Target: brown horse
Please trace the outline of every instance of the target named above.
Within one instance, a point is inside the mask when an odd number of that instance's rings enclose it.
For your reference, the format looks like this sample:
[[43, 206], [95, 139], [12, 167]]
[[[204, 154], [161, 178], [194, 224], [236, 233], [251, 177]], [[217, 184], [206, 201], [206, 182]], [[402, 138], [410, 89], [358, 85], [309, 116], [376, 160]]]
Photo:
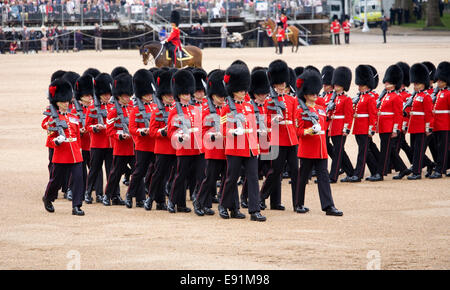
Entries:
[[[156, 67], [162, 67], [166, 66], [169, 67], [172, 65], [172, 61], [166, 57], [166, 48], [159, 42], [155, 41], [151, 41], [142, 45], [139, 50], [143, 58], [144, 65], [147, 65], [149, 60], [150, 55], [153, 57]], [[188, 66], [200, 68], [202, 67], [202, 52], [199, 47], [193, 46], [182, 46], [192, 57], [189, 59], [183, 60], [177, 59], [176, 66], [178, 68]]]
[[[292, 44], [292, 52], [294, 52], [294, 46], [296, 47], [295, 52], [299, 51], [298, 50], [299, 42], [299, 30], [296, 26], [291, 25], [287, 27], [289, 29], [291, 33], [287, 35], [288, 39]], [[275, 22], [271, 19], [269, 18], [264, 21], [261, 22], [262, 27], [266, 28], [269, 27], [272, 31], [272, 37], [276, 50], [276, 54], [278, 51], [278, 44], [276, 36], [276, 31], [277, 27]]]

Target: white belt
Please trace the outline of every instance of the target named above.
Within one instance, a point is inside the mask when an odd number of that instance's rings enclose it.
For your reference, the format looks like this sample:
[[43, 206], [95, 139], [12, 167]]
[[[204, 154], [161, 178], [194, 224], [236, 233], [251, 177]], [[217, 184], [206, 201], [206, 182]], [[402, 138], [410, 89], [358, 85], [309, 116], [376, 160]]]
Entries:
[[434, 113], [437, 114], [450, 114], [450, 110], [435, 110]]
[[369, 114], [356, 114], [355, 116], [356, 118], [369, 117]]
[[244, 133], [253, 133], [253, 129], [249, 128], [251, 129], [244, 129]]
[[411, 110], [410, 115], [425, 115], [425, 113], [423, 112], [418, 112], [412, 111]]
[[343, 115], [334, 115], [333, 114], [332, 119], [343, 119], [346, 117]]
[[68, 143], [72, 142], [76, 142], [77, 140], [77, 138], [67, 138], [63, 141], [65, 142], [69, 142]]
[[325, 133], [325, 131], [320, 131], [314, 134], [315, 135], [324, 135]]
[[394, 113], [392, 112], [379, 112], [379, 115], [394, 115]]
[[190, 127], [189, 132], [193, 133], [191, 132], [198, 132], [199, 130], [199, 128], [195, 127], [193, 128], [191, 128]]
[[294, 123], [290, 120], [283, 120], [285, 121], [280, 121], [279, 124], [282, 125], [290, 125]]

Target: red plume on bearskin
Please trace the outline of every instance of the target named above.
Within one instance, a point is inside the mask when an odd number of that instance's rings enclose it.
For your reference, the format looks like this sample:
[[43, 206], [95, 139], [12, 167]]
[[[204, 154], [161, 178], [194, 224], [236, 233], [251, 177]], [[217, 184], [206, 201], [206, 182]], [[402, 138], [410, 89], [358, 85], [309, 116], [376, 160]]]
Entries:
[[158, 77], [157, 80], [157, 84], [159, 87], [160, 83], [160, 77]]
[[53, 99], [55, 97], [55, 93], [57, 88], [57, 86], [50, 86], [49, 89], [50, 94]]
[[230, 75], [224, 75], [224, 81], [227, 85], [228, 84], [230, 79]]
[[299, 89], [303, 86], [304, 80], [305, 79], [299, 78], [298, 78], [296, 82], [296, 86], [298, 90]]

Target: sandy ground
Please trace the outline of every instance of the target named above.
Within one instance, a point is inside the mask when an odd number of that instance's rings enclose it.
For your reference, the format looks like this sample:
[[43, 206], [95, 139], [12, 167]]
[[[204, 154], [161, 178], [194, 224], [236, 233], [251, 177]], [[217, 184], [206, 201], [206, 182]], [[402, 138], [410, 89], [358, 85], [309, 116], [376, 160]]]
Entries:
[[[0, 120], [0, 269], [66, 269], [78, 261], [81, 269], [363, 269], [377, 267], [384, 269], [450, 269], [449, 239], [450, 235], [450, 179], [411, 181], [393, 181], [389, 175], [383, 183], [332, 184], [333, 195], [336, 206], [345, 212], [342, 218], [325, 216], [321, 211], [316, 186], [310, 183], [307, 188], [306, 205], [312, 210], [307, 215], [293, 213], [287, 179], [283, 183], [283, 202], [288, 210], [284, 212], [265, 210], [268, 219], [267, 223], [257, 223], [247, 220], [223, 220], [216, 215], [211, 217], [198, 217], [193, 213], [186, 214], [151, 211], [121, 207], [105, 207], [99, 204], [85, 205], [86, 217], [71, 216], [71, 203], [59, 198], [55, 203], [56, 213], [50, 214], [44, 210], [41, 200], [48, 178], [45, 133], [40, 127], [43, 109], [46, 104], [46, 90], [52, 72], [58, 69], [71, 70], [81, 73], [90, 66], [108, 72], [118, 65], [125, 65], [132, 73], [143, 66], [137, 50], [127, 51], [82, 52], [76, 54], [0, 55], [0, 99], [2, 103]], [[428, 60], [436, 64], [449, 56], [450, 36], [390, 36], [387, 44], [381, 44], [382, 36], [374, 32], [369, 35], [351, 34], [352, 45], [301, 47], [297, 55], [287, 51], [281, 58], [287, 60], [292, 67], [311, 64], [320, 68], [325, 64], [349, 66], [353, 70], [360, 63], [373, 64], [382, 76], [387, 66], [400, 60], [411, 63]], [[279, 57], [273, 53], [273, 48], [255, 49], [204, 49], [204, 69], [225, 68], [236, 58], [244, 59], [250, 66], [265, 65]], [[354, 164], [356, 160], [356, 142], [351, 135], [346, 148]], [[356, 94], [356, 87], [352, 86], [350, 95]], [[122, 197], [126, 189], [122, 184]]]

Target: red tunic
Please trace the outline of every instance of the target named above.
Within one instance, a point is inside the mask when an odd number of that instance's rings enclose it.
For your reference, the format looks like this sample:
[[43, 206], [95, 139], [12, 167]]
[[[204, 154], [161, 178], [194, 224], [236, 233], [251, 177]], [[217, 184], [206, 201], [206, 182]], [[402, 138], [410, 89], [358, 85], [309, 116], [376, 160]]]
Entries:
[[[90, 135], [89, 131], [86, 130], [82, 135], [80, 132], [81, 138], [81, 147], [83, 151], [90, 151]], [[79, 126], [81, 130], [82, 126], [81, 120], [80, 120], [76, 110], [75, 107], [74, 107], [71, 112], [74, 115], [79, 119]], [[85, 117], [88, 112], [88, 107], [81, 105], [80, 105], [82, 108], [85, 115]], [[84, 128], [86, 129], [86, 119], [85, 122], [85, 126]]]
[[[60, 135], [56, 131], [54, 135], [55, 136], [52, 140], [54, 147], [54, 152], [52, 160], [53, 163], [59, 163], [72, 164], [82, 162], [83, 160], [81, 152], [81, 144], [79, 128], [79, 121], [76, 116], [70, 113], [62, 114], [58, 112], [59, 119], [66, 122], [68, 126], [64, 131], [67, 140], [59, 145], [57, 145], [53, 139]], [[49, 118], [49, 123], [53, 120], [50, 116]]]
[[169, 42], [173, 43], [176, 47], [176, 48], [181, 49], [180, 32], [179, 28], [177, 27], [176, 27], [172, 29], [171, 33], [167, 39], [167, 42]]
[[450, 89], [446, 88], [439, 91], [437, 95], [435, 103], [433, 109], [434, 118], [432, 128], [433, 126], [433, 131], [450, 131]]
[[183, 117], [190, 121], [191, 128], [189, 128], [189, 139], [184, 139], [181, 143], [179, 140], [178, 135], [183, 132], [181, 128], [175, 125], [180, 122], [175, 119], [179, 116], [176, 107], [169, 113], [168, 122], [168, 135], [171, 141], [172, 146], [175, 147], [177, 157], [178, 156], [184, 156], [199, 155], [202, 141], [201, 122], [201, 118], [200, 111], [197, 107], [192, 105], [182, 106], [181, 107], [185, 116]]
[[295, 110], [296, 112], [298, 105], [297, 99], [289, 95], [285, 95], [283, 96], [278, 96], [278, 101], [284, 103], [286, 108], [283, 112], [283, 120], [280, 121], [277, 126], [271, 121], [277, 114], [276, 110], [272, 110], [268, 108], [269, 106], [273, 107], [273, 103], [268, 104], [270, 100], [266, 100], [264, 106], [267, 113], [268, 125], [272, 129], [270, 135], [271, 145], [282, 146], [293, 146], [298, 144], [298, 140], [294, 123]]
[[[209, 107], [207, 103], [203, 104], [202, 121], [203, 126], [202, 129], [202, 137], [203, 141], [202, 152], [205, 153], [205, 159], [213, 159], [224, 160], [226, 159], [225, 152], [225, 147], [224, 138], [215, 138], [215, 141], [211, 140], [211, 133], [215, 133], [215, 130], [213, 126], [209, 126], [212, 124], [211, 119], [207, 117], [210, 115], [210, 111]], [[216, 107], [216, 112], [220, 119], [222, 108]], [[222, 125], [221, 127], [219, 123], [219, 127], [223, 137]]]
[[[260, 152], [261, 155], [266, 154], [266, 155], [270, 153], [270, 126], [269, 121], [270, 123], [270, 119], [268, 116], [268, 110], [266, 106], [264, 105], [256, 105], [259, 110], [260, 118], [263, 118], [266, 129], [268, 131], [266, 134], [262, 135], [263, 134], [258, 134], [258, 140], [259, 144]], [[261, 130], [259, 121], [257, 124], [258, 132]], [[294, 117], [295, 119], [295, 114]]]
[[236, 129], [237, 124], [233, 122], [228, 121], [228, 118], [233, 118], [233, 117], [228, 104], [221, 109], [221, 123], [223, 132], [226, 132], [225, 145], [225, 155], [248, 157], [259, 155], [259, 146], [258, 142], [256, 121], [252, 105], [245, 102], [239, 103], [235, 102], [237, 114], [242, 113], [245, 119], [245, 123], [243, 124], [244, 134], [239, 136], [235, 136], [229, 130]]
[[332, 22], [331, 27], [331, 32], [335, 33], [335, 34], [340, 32], [341, 26], [339, 22], [339, 21], [336, 20]]
[[356, 135], [365, 135], [369, 134], [369, 131], [375, 131], [375, 128], [377, 116], [376, 100], [373, 95], [368, 92], [361, 96], [359, 101], [355, 107], [354, 113], [354, 117], [353, 134]]
[[276, 36], [277, 40], [277, 42], [281, 42], [284, 41], [285, 37], [285, 33], [284, 29], [280, 28], [278, 28]]
[[353, 108], [352, 99], [348, 97], [344, 92], [340, 95], [336, 96], [335, 101], [335, 107], [331, 114], [331, 118], [329, 130], [329, 136], [338, 136], [343, 135], [345, 128], [350, 130], [352, 125], [353, 119]]
[[[170, 140], [168, 136], [162, 136], [162, 128], [167, 126], [165, 122], [156, 120], [157, 116], [156, 113], [160, 111], [157, 107], [155, 111], [152, 115], [150, 121], [150, 137], [155, 139], [154, 154], [160, 154], [175, 155], [176, 153], [175, 149], [173, 148]], [[169, 112], [175, 107], [172, 105], [170, 106], [165, 106], [165, 112]], [[158, 116], [159, 119], [162, 116]]]
[[386, 94], [381, 101], [380, 107], [378, 111], [377, 132], [380, 133], [391, 133], [394, 131], [401, 130], [401, 126], [403, 115], [402, 111], [403, 105], [402, 97], [398, 95], [395, 91], [391, 91]]
[[[409, 121], [409, 113], [411, 109], [411, 107], [409, 107], [405, 109], [405, 111], [407, 114], [407, 116], [404, 116], [403, 114], [402, 127], [402, 132], [404, 128], [406, 128]], [[401, 96], [403, 103], [403, 107], [407, 101], [407, 100], [411, 95], [406, 89], [402, 89], [404, 90], [399, 91], [399, 95]]]
[[323, 129], [318, 134], [312, 135], [304, 135], [304, 130], [312, 127], [313, 123], [309, 121], [303, 121], [302, 116], [303, 109], [299, 108], [298, 109], [295, 114], [295, 120], [297, 129], [297, 133], [299, 137], [298, 157], [302, 158], [321, 159], [328, 159], [327, 153], [326, 138], [326, 134], [324, 130], [326, 122], [326, 115], [325, 108], [319, 105], [315, 105], [314, 107], [309, 107], [309, 111], [316, 113], [319, 117], [319, 123]]
[[[46, 130], [47, 132], [46, 147], [50, 148], [54, 148], [54, 144], [52, 141], [53, 138], [57, 137], [57, 134], [53, 131], [48, 131], [48, 121], [50, 117], [47, 115], [43, 115], [45, 116], [41, 124], [42, 129]], [[50, 111], [49, 107], [47, 107], [46, 110], [47, 113], [51, 112]]]
[[283, 27], [284, 31], [288, 26], [287, 25], [287, 16], [283, 15], [280, 17], [280, 21], [283, 23]]
[[[118, 156], [130, 156], [134, 155], [133, 140], [131, 137], [127, 139], [122, 140], [118, 137], [124, 133], [122, 128], [115, 127], [115, 124], [121, 124], [121, 120], [118, 116], [115, 106], [112, 106], [108, 112], [107, 119], [107, 129], [106, 129], [108, 136], [114, 139], [113, 148], [113, 155]], [[130, 114], [133, 108], [127, 105], [125, 106], [120, 106], [123, 112], [124, 118], [127, 118]], [[129, 126], [129, 123], [125, 125]]]
[[344, 31], [345, 34], [349, 34], [350, 32], [351, 25], [349, 21], [347, 20], [345, 20], [342, 25], [342, 27]]
[[426, 91], [422, 91], [417, 93], [413, 100], [413, 102], [409, 114], [410, 116], [408, 124], [408, 131], [410, 134], [419, 133], [425, 133], [426, 129], [431, 127], [433, 117], [432, 112], [433, 105], [431, 97]]
[[[135, 144], [135, 150], [142, 151], [150, 152], [154, 152], [155, 138], [151, 138], [150, 133], [147, 135], [141, 135], [142, 129], [146, 128], [144, 122], [136, 122], [137, 119], [142, 121], [142, 116], [135, 116], [140, 113], [138, 106], [135, 106], [131, 112], [129, 122], [129, 128], [130, 132], [133, 137], [133, 140]], [[145, 111], [152, 114], [157, 108], [156, 104], [144, 104]], [[150, 119], [149, 122], [150, 125]]]
[[[93, 113], [95, 106], [91, 105], [88, 109], [86, 116], [86, 126], [87, 130], [90, 134], [90, 148], [112, 148], [112, 142], [111, 138], [107, 134], [106, 129], [96, 132], [92, 129], [98, 124], [98, 119], [91, 116], [93, 115], [97, 115]], [[101, 104], [101, 110], [107, 110], [113, 105], [109, 104]], [[103, 116], [103, 123], [106, 127], [107, 122], [107, 118]]]

